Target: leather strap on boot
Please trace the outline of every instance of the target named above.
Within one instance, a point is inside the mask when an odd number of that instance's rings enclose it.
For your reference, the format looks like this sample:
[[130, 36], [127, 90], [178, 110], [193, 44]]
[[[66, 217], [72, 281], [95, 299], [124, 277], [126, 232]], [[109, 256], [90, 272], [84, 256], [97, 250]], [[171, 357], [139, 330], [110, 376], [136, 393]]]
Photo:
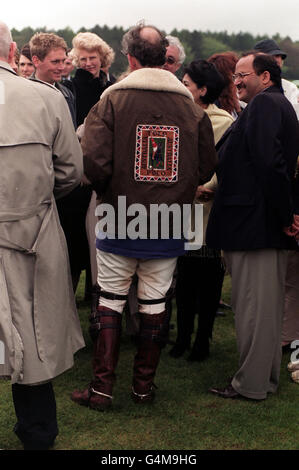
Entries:
[[98, 391], [93, 387], [93, 381], [87, 388], [81, 391], [76, 389], [71, 395], [71, 399], [76, 403], [80, 405], [88, 407], [96, 410], [103, 411], [111, 407], [112, 403], [112, 396]]
[[155, 393], [154, 392], [154, 385], [153, 381], [155, 376], [156, 370], [158, 366], [162, 347], [167, 343], [169, 319], [168, 315], [165, 311], [159, 314], [141, 314], [141, 320], [138, 349], [134, 361], [133, 378], [132, 397], [134, 401], [139, 403], [153, 401]]
[[93, 371], [94, 379], [85, 390], [81, 391], [77, 390], [73, 392], [71, 397], [74, 402], [101, 411], [105, 410], [111, 407], [112, 403], [112, 391], [115, 380], [115, 370], [117, 365], [119, 354], [121, 330], [121, 322], [122, 318], [121, 314], [103, 306], [99, 306], [91, 319], [91, 331], [96, 333], [94, 336]]
[[[89, 318], [90, 322], [89, 333], [92, 340], [96, 341], [99, 334], [100, 329], [107, 328], [117, 329], [121, 328], [121, 314], [112, 310], [107, 307], [102, 306], [98, 306], [96, 310], [92, 312]], [[104, 317], [110, 317], [111, 321], [106, 322]]]
[[140, 394], [135, 391], [133, 385], [131, 395], [134, 402], [137, 403], [153, 402], [155, 395], [155, 390], [153, 389], [157, 389], [157, 386], [153, 383], [149, 392], [145, 394]]
[[94, 344], [93, 365], [94, 382], [91, 384], [94, 391], [107, 395], [112, 396], [112, 390], [115, 380], [115, 371], [117, 364], [119, 355], [121, 331], [122, 314], [100, 305], [97, 310], [97, 323], [95, 324], [98, 334], [97, 338]]

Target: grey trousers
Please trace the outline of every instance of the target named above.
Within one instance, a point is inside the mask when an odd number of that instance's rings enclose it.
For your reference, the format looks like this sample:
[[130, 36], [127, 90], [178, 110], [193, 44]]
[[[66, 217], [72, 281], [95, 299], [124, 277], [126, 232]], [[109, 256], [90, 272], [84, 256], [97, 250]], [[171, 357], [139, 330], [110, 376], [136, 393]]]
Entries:
[[239, 251], [230, 251], [224, 253], [226, 264], [232, 279], [232, 307], [235, 314], [235, 321], [237, 344], [239, 355], [239, 368], [232, 381], [233, 388], [243, 396], [254, 399], [265, 399], [269, 392], [274, 393], [277, 389], [279, 380], [281, 360], [281, 339], [287, 259], [287, 250], [265, 249], [267, 250]]

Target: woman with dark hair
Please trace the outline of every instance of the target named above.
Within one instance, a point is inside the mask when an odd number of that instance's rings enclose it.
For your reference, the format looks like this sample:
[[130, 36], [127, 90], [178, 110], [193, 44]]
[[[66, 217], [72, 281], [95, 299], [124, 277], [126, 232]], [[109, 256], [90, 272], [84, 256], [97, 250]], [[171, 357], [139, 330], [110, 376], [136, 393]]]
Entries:
[[182, 82], [187, 87], [194, 97], [194, 101], [206, 111], [212, 123], [216, 144], [223, 134], [227, 127], [229, 127], [234, 120], [228, 112], [218, 107], [215, 103], [218, 99], [225, 86], [225, 81], [222, 75], [213, 64], [205, 60], [192, 61], [189, 66], [185, 67]]
[[35, 67], [32, 61], [31, 56], [29, 44], [25, 44], [21, 50], [20, 55], [19, 63], [18, 65], [18, 69], [19, 75], [25, 78], [29, 78], [35, 71]]
[[[206, 246], [204, 239], [202, 249], [190, 251], [178, 259], [177, 270], [176, 298], [177, 308], [177, 336], [176, 343], [169, 353], [173, 357], [180, 357], [190, 346], [195, 316], [198, 312], [198, 326], [195, 341], [188, 359], [192, 361], [200, 361], [209, 356], [209, 342], [212, 335], [213, 325], [221, 294], [224, 271], [220, 250], [211, 249]], [[219, 141], [225, 131], [234, 121], [233, 117], [226, 111], [217, 107], [214, 103], [218, 98], [224, 87], [225, 83], [223, 78], [214, 65], [204, 60], [196, 60], [184, 69], [183, 84], [190, 90], [196, 103], [203, 108], [210, 118], [214, 133], [215, 144]], [[212, 189], [199, 187], [196, 196], [195, 203], [203, 204], [203, 217], [204, 235], [206, 228], [214, 191]], [[210, 181], [207, 185], [212, 184]]]
[[208, 62], [213, 63], [217, 69], [221, 74], [225, 82], [225, 85], [218, 99], [216, 104], [221, 108], [225, 110], [229, 113], [236, 118], [240, 114], [241, 110], [240, 103], [238, 99], [236, 87], [232, 79], [235, 69], [236, 64], [238, 61], [238, 57], [234, 52], [228, 51], [229, 52], [218, 53], [214, 54], [208, 58]]

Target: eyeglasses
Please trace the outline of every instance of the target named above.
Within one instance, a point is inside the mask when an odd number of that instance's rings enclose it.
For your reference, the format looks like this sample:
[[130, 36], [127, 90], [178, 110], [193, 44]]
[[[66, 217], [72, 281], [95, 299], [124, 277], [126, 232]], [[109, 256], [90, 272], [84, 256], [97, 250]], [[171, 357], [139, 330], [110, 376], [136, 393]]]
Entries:
[[235, 81], [238, 79], [239, 79], [243, 80], [244, 78], [245, 77], [250, 75], [251, 74], [256, 73], [254, 72], [248, 72], [246, 73], [241, 73], [233, 74], [232, 76], [232, 80]]
[[167, 56], [165, 62], [166, 62], [171, 65], [176, 63], [176, 61], [174, 57], [170, 56]]

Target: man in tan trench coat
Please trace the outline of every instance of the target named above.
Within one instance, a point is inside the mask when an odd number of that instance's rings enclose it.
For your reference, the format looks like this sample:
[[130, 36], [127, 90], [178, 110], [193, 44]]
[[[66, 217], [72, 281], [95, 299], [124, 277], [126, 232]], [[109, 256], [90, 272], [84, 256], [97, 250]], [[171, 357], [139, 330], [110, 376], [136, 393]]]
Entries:
[[65, 238], [59, 222], [54, 199], [65, 195], [77, 185], [82, 176], [82, 154], [64, 97], [59, 91], [45, 84], [30, 81], [16, 75], [8, 64], [16, 46], [6, 25], [0, 24], [0, 214], [0, 376], [11, 377], [14, 403], [17, 417], [15, 431], [26, 449], [46, 449], [52, 445], [58, 432], [55, 399], [50, 380], [73, 366], [73, 354], [84, 345], [74, 300]]

